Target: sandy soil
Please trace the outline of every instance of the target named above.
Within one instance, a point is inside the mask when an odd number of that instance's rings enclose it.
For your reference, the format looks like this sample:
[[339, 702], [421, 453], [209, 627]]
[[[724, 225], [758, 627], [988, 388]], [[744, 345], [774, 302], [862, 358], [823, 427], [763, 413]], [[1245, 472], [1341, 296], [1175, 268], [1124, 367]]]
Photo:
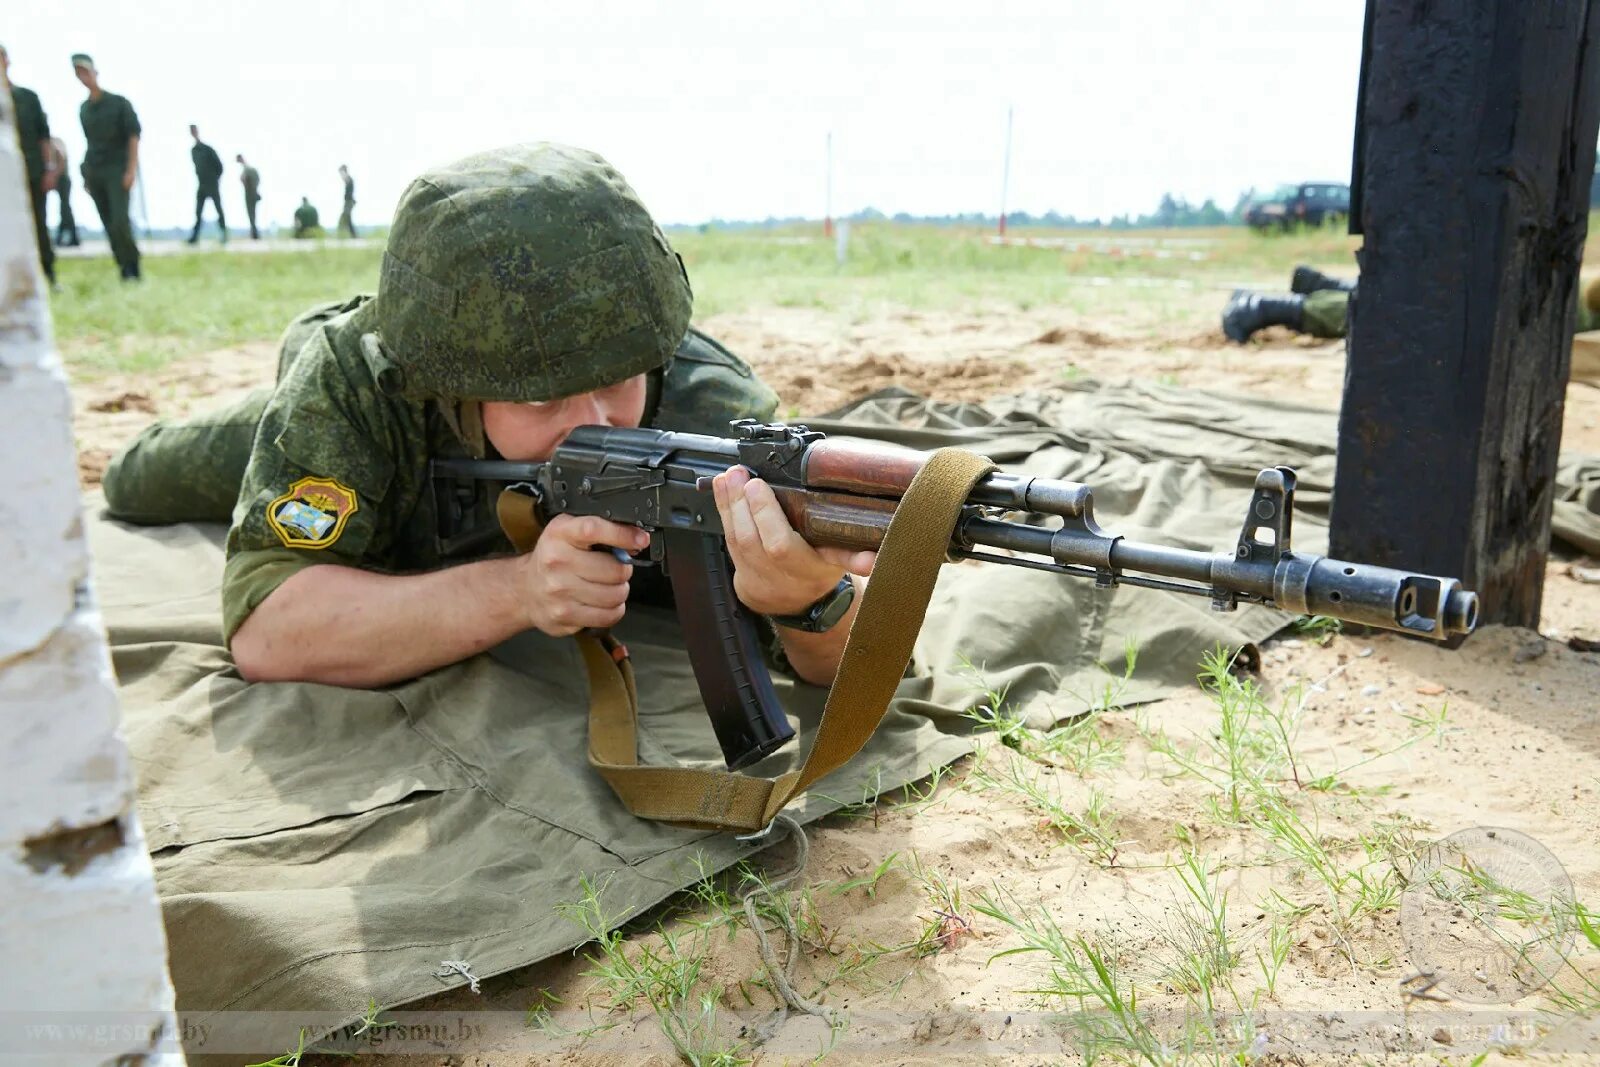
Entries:
[[[1160, 1014], [1193, 1001], [1161, 971], [1171, 962], [1180, 883], [1171, 863], [1190, 844], [1221, 866], [1219, 885], [1229, 896], [1226, 930], [1239, 957], [1216, 998], [1221, 1011], [1253, 1006], [1263, 1022], [1257, 1062], [1323, 1062], [1345, 1052], [1429, 1062], [1482, 1049], [1451, 1011], [1476, 1005], [1407, 998], [1401, 984], [1411, 973], [1395, 906], [1343, 924], [1316, 883], [1270, 852], [1262, 837], [1216, 818], [1217, 791], [1151, 749], [1161, 730], [1184, 747], [1215, 736], [1218, 709], [1200, 690], [1138, 711], [1107, 714], [1098, 729], [1126, 751], [1121, 765], [1086, 774], [1043, 766], [1043, 779], [1068, 811], [1082, 813], [1101, 794], [1116, 855], [1076, 846], [1033, 807], [979, 783], [1022, 758], [998, 743], [959, 768], [928, 803], [883, 806], [876, 813], [831, 819], [811, 833], [809, 921], [796, 981], [851, 1017], [828, 1062], [1043, 1062], [1071, 1052], [1071, 1029], [1040, 1012], [1071, 1006], [1032, 995], [1048, 970], [1037, 956], [994, 956], [1021, 943], [1016, 933], [976, 910], [979, 891], [1012, 893], [1018, 914], [1046, 908], [1067, 936], [1105, 937], [1115, 962], [1139, 982], [1141, 1008]], [[1489, 628], [1456, 653], [1385, 635], [1273, 640], [1265, 646], [1259, 680], [1269, 706], [1292, 709], [1294, 773], [1303, 784], [1344, 767], [1326, 790], [1283, 785], [1320, 838], [1350, 867], [1361, 867], [1360, 835], [1382, 840], [1402, 869], [1406, 845], [1478, 825], [1509, 827], [1534, 835], [1566, 868], [1580, 900], [1600, 904], [1600, 654], [1568, 648], [1570, 638], [1600, 640], [1600, 585], [1579, 581], [1595, 564], [1556, 559], [1547, 572], [1543, 634]], [[1215, 335], [1123, 337], [1047, 309], [1001, 316], [899, 313], [852, 324], [806, 309], [719, 316], [704, 324], [780, 390], [787, 411], [818, 411], [893, 383], [939, 398], [972, 400], [1058, 382], [1067, 376], [1134, 377], [1335, 403], [1343, 377], [1341, 346], [1276, 335], [1243, 350]], [[615, 1028], [553, 1056], [528, 1050], [528, 1031], [515, 1026], [500, 1052], [489, 1042], [450, 1051], [453, 1064], [677, 1062], [648, 1005], [609, 1013], [581, 958], [552, 961], [417, 1005], [425, 1010], [524, 1012], [547, 992], [561, 998], [565, 1022], [585, 1003]], [[174, 416], [236, 398], [271, 375], [274, 351], [268, 343], [200, 356], [148, 380], [103, 380], [77, 389], [84, 482], [93, 485], [108, 456], [153, 415]], [[711, 936], [702, 982], [715, 991], [724, 1025], [769, 1007], [752, 935], [744, 928]], [[1600, 453], [1600, 388], [1574, 384], [1568, 393], [1566, 448]], [[815, 1018], [791, 1018], [761, 1053], [761, 1062], [804, 1062], [826, 1043], [827, 1028]], [[1287, 923], [1288, 951], [1270, 991], [1262, 967], [1284, 904], [1308, 909]], [[930, 921], [939, 935], [925, 954], [893, 953], [867, 964], [870, 948], [913, 942]], [[871, 888], [838, 889], [869, 874], [893, 855], [895, 860]], [[933, 875], [961, 891], [960, 900], [930, 898]], [[661, 946], [660, 934], [637, 934], [629, 950]], [[1573, 959], [1600, 983], [1594, 953]], [[1511, 1052], [1521, 1030], [1501, 1032]], [[1515, 1006], [1539, 1007], [1540, 993]]]

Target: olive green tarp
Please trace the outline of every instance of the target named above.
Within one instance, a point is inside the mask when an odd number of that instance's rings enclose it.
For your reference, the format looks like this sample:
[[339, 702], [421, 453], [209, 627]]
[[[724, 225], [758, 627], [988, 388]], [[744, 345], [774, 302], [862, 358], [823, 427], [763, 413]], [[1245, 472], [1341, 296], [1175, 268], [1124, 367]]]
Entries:
[[[139, 787], [140, 808], [164, 904], [179, 1009], [199, 1015], [224, 1010], [360, 1012], [370, 1000], [392, 1006], [463, 982], [459, 974], [437, 977], [442, 961], [463, 961], [482, 978], [571, 950], [584, 936], [552, 906], [580, 897], [580, 878], [604, 887], [606, 913], [625, 920], [760, 846], [632, 818], [585, 763], [586, 684], [572, 642], [528, 634], [464, 663], [382, 691], [353, 691], [309, 684], [244, 684], [221, 647], [218, 587], [222, 566], [220, 527], [129, 528], [101, 518], [90, 521], [98, 592], [108, 626]], [[981, 406], [928, 403], [905, 394], [879, 394], [811, 425], [925, 447], [954, 443], [986, 453], [1013, 470], [1090, 482], [1101, 520], [1117, 533], [1210, 551], [1233, 544], [1257, 468], [1287, 462], [1301, 471], [1297, 546], [1322, 549], [1335, 420], [1323, 411], [1156, 386], [1084, 386]], [[1286, 616], [1258, 608], [1216, 615], [1203, 599], [1138, 589], [1098, 590], [1085, 581], [1017, 568], [970, 563], [945, 567], [911, 669], [881, 730], [859, 757], [791, 808], [804, 821], [917, 779], [971, 750], [964, 711], [982, 698], [963, 659], [1037, 718], [1070, 716], [1132, 639], [1141, 651], [1127, 702], [1153, 699], [1190, 684], [1205, 649], [1260, 640], [1281, 626]], [[669, 611], [637, 606], [621, 628], [641, 681], [641, 752], [646, 762], [710, 761], [717, 752]], [[1597, 465], [1587, 464], [1589, 511], [1575, 503], [1568, 531], [1598, 543]], [[802, 726], [815, 723], [824, 693], [780, 681], [780, 695]], [[794, 762], [791, 750], [757, 768], [774, 775]]]

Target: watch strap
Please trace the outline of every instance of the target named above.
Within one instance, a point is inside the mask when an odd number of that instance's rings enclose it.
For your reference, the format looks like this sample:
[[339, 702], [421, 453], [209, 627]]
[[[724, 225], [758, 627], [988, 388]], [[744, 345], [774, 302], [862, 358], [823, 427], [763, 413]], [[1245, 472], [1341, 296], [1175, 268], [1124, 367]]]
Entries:
[[814, 602], [804, 611], [796, 614], [767, 616], [773, 623], [786, 628], [812, 633], [825, 633], [843, 617], [844, 610], [832, 611], [841, 599], [845, 608], [853, 601], [856, 593], [855, 582], [847, 573], [833, 589]]

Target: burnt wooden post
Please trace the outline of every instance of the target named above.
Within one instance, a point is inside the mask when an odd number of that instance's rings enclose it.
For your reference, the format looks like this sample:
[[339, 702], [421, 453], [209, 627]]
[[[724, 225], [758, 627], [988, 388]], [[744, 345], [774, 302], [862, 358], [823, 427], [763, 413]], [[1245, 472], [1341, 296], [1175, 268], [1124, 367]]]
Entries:
[[1568, 367], [1570, 332], [1600, 120], [1600, 0], [1540, 0], [1536, 4], [1477, 0], [1368, 0], [1355, 156], [1352, 231], [1363, 234], [1359, 294], [1352, 303], [1330, 540], [1332, 556], [1460, 577], [1481, 594], [1482, 620], [1533, 627], [1538, 623]]

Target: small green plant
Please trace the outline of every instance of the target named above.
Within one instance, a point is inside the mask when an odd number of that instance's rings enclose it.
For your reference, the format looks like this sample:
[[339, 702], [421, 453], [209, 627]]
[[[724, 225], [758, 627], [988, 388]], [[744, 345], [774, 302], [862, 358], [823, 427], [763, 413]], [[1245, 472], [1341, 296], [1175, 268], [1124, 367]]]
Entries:
[[247, 1065], [247, 1067], [299, 1067], [302, 1059], [307, 1053], [315, 1053], [314, 1048], [308, 1049], [306, 1043], [307, 1031], [302, 1027], [298, 1033], [297, 1047], [277, 1057], [260, 1063]]
[[1228, 928], [1227, 895], [1219, 886], [1217, 871], [1196, 853], [1188, 851], [1175, 868], [1184, 893], [1166, 935], [1166, 941], [1177, 951], [1166, 969], [1166, 978], [1179, 989], [1209, 998], [1211, 989], [1234, 968], [1240, 957], [1230, 944]]
[[983, 665], [976, 664], [964, 653], [957, 654], [956, 674], [966, 679], [979, 697], [979, 701], [964, 712], [965, 717], [991, 731], [1008, 747], [1018, 748], [1029, 732], [1024, 720], [1013, 712], [1008, 703], [1010, 682], [996, 686], [986, 676]]
[[847, 880], [829, 887], [835, 895], [842, 895], [856, 889], [864, 890], [869, 899], [875, 899], [879, 882], [892, 870], [897, 866], [899, 851], [892, 852], [871, 870], [858, 877]]
[[[1326, 907], [1335, 923], [1336, 932], [1346, 932], [1359, 918], [1387, 910], [1397, 904], [1403, 885], [1398, 873], [1388, 862], [1378, 862], [1369, 854], [1364, 862], [1348, 869], [1342, 866], [1321, 834], [1305, 822], [1301, 815], [1278, 794], [1266, 791], [1257, 798], [1257, 808], [1252, 814], [1252, 824], [1281, 855], [1291, 860], [1324, 890]], [[1356, 963], [1353, 951], [1346, 940], [1343, 946], [1346, 956]]]
[[1002, 744], [1038, 762], [1072, 771], [1080, 777], [1119, 766], [1124, 758], [1123, 742], [1102, 732], [1102, 715], [1120, 706], [1137, 661], [1138, 643], [1130, 639], [1125, 646], [1123, 672], [1117, 676], [1103, 663], [1099, 665], [1107, 680], [1087, 695], [1071, 694], [1083, 707], [1063, 724], [1041, 732], [1028, 727], [1024, 718], [1014, 712], [1007, 702], [1009, 684], [997, 687], [987, 680], [981, 669], [963, 656], [958, 670], [970, 678], [983, 700], [965, 712], [966, 717], [992, 733]]
[[1320, 645], [1326, 645], [1337, 635], [1342, 632], [1342, 621], [1335, 618], [1316, 615], [1300, 615], [1291, 621], [1287, 631], [1295, 636], [1309, 639]]
[[1030, 757], [1046, 764], [1068, 770], [1083, 778], [1095, 773], [1114, 769], [1123, 763], [1125, 756], [1123, 743], [1119, 739], [1105, 735], [1101, 729], [1101, 713], [1090, 713], [1036, 736], [1024, 750]]
[[1107, 663], [1101, 662], [1096, 665], [1104, 676], [1103, 680], [1087, 694], [1072, 693], [1083, 705], [1081, 714], [1094, 715], [1110, 711], [1123, 705], [1123, 699], [1130, 684], [1138, 662], [1139, 646], [1137, 639], [1130, 635], [1124, 641], [1123, 660], [1120, 674], [1113, 671]]
[[1090, 789], [1082, 813], [1074, 812], [1065, 804], [1053, 782], [1046, 778], [1045, 769], [1022, 756], [1000, 757], [1005, 766], [997, 775], [982, 764], [973, 771], [970, 780], [980, 788], [990, 789], [1014, 796], [1042, 815], [1047, 826], [1098, 864], [1114, 866], [1119, 853], [1119, 846], [1114, 836], [1114, 818], [1100, 789]]
[[1265, 955], [1258, 949], [1256, 953], [1256, 959], [1262, 973], [1266, 996], [1276, 997], [1276, 985], [1280, 971], [1287, 960], [1293, 941], [1292, 929], [1287, 922], [1273, 920], [1268, 927], [1266, 950]]
[[349, 1037], [359, 1037], [368, 1033], [375, 1033], [401, 1026], [398, 1021], [379, 1019], [380, 1011], [376, 999], [369, 999], [368, 1005], [362, 1017], [358, 1022], [356, 1028], [350, 1032]]
[[573, 1036], [572, 1032], [567, 1030], [558, 1023], [554, 1016], [554, 1010], [563, 1003], [562, 998], [548, 989], [541, 989], [537, 997], [527, 1010], [524, 1019], [524, 1025], [534, 1029], [553, 1039]]
[[1182, 772], [1205, 781], [1221, 795], [1216, 809], [1219, 819], [1235, 826], [1246, 822], [1249, 798], [1285, 776], [1299, 780], [1292, 744], [1298, 724], [1287, 702], [1277, 711], [1268, 707], [1254, 681], [1239, 679], [1231, 673], [1232, 655], [1220, 647], [1204, 654], [1199, 681], [1214, 703], [1219, 717], [1215, 728], [1197, 733], [1193, 750], [1181, 747], [1163, 732], [1146, 732], [1146, 739], [1153, 749], [1177, 765]]
[[924, 917], [922, 931], [913, 946], [913, 955], [922, 957], [956, 949], [964, 938], [975, 936], [972, 918], [963, 908], [960, 883], [947, 878], [938, 871], [924, 866], [919, 857], [913, 854], [913, 873], [922, 885], [925, 897], [931, 907], [931, 914]]
[[1120, 969], [1114, 952], [1106, 941], [1065, 933], [1049, 911], [1042, 906], [1033, 910], [1022, 907], [1012, 894], [998, 888], [993, 893], [979, 892], [975, 910], [1006, 927], [1022, 938], [1021, 946], [994, 953], [990, 961], [1014, 955], [1043, 955], [1050, 966], [1043, 984], [1021, 992], [1070, 1002], [1081, 1013], [1073, 1019], [1085, 1059], [1111, 1050], [1131, 1061], [1160, 1065], [1168, 1061], [1165, 1042], [1139, 1011], [1137, 990]]
[[[1591, 969], [1579, 968], [1570, 957], [1565, 960], [1565, 971], [1550, 990], [1549, 999], [1556, 1009], [1570, 1016], [1587, 1019], [1600, 1016], [1600, 981], [1593, 977]], [[1600, 915], [1575, 900], [1570, 906], [1570, 920], [1590, 950], [1600, 952]]]
[[723, 1067], [750, 1062], [745, 1043], [724, 1033], [719, 1021], [717, 1003], [720, 991], [705, 989], [708, 930], [698, 929], [684, 935], [661, 923], [654, 930], [659, 944], [639, 943], [629, 952], [617, 917], [608, 915], [603, 908], [604, 883], [598, 888], [585, 876], [580, 881], [581, 897], [576, 901], [557, 905], [558, 912], [582, 928], [596, 945], [591, 968], [584, 973], [608, 994], [611, 1010], [626, 1010], [642, 999], [652, 1010], [660, 1028], [682, 1058], [690, 1064]]

